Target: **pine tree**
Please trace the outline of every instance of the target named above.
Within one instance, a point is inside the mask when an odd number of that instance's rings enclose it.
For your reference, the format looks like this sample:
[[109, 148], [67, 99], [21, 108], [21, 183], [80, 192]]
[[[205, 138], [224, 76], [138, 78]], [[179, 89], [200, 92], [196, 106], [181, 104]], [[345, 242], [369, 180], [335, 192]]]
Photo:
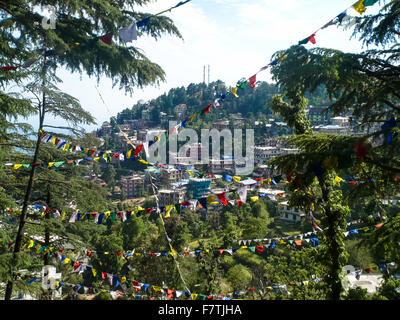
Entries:
[[[338, 171], [357, 177], [357, 189], [345, 197], [352, 201], [374, 198], [379, 200], [382, 191], [388, 192], [399, 189], [394, 178], [400, 172], [398, 126], [400, 91], [400, 70], [397, 64], [400, 57], [398, 44], [400, 15], [399, 11], [400, 1], [396, 0], [387, 3], [377, 15], [359, 17], [353, 34], [367, 45], [375, 44], [378, 48], [356, 54], [346, 53], [333, 49], [317, 48], [308, 50], [298, 45], [277, 53], [276, 57], [281, 56], [280, 63], [272, 69], [273, 76], [283, 93], [283, 97], [289, 100], [290, 104], [279, 97], [273, 99], [273, 106], [295, 129], [297, 135], [287, 141], [299, 149], [299, 154], [285, 156], [272, 160], [271, 164], [279, 168], [283, 173], [292, 175], [290, 204], [303, 206], [306, 210], [314, 202], [316, 210], [323, 214], [322, 227], [327, 227], [326, 236], [326, 253], [323, 260], [328, 269], [328, 282], [331, 299], [339, 299], [342, 291], [339, 274], [346, 257], [343, 239], [345, 218], [349, 210], [344, 201], [341, 190], [335, 180]], [[315, 135], [306, 129], [308, 125], [305, 116], [305, 96], [316, 91], [321, 85], [325, 88], [332, 101], [329, 110], [335, 115], [351, 111], [353, 122], [361, 128], [373, 129], [373, 125], [382, 125], [380, 129], [368, 134], [363, 132], [361, 136], [340, 136], [320, 134]], [[384, 220], [384, 212], [380, 209], [381, 216]]]

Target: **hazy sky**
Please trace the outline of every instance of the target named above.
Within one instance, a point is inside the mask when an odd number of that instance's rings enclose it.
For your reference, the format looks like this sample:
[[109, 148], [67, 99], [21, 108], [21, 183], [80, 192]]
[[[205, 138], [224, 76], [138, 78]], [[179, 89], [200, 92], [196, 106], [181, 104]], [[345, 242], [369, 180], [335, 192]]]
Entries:
[[[95, 129], [112, 116], [142, 99], [147, 101], [157, 97], [172, 88], [201, 82], [203, 78], [203, 66], [211, 65], [210, 81], [222, 80], [229, 86], [234, 86], [239, 79], [250, 77], [269, 62], [273, 53], [287, 48], [310, 35], [353, 4], [356, 0], [338, 0], [332, 1], [310, 0], [192, 0], [192, 1], [166, 14], [172, 19], [182, 34], [184, 40], [167, 35], [156, 41], [149, 37], [141, 37], [136, 41], [129, 44], [142, 49], [149, 59], [162, 67], [166, 74], [166, 81], [158, 87], [151, 86], [141, 90], [137, 88], [132, 96], [111, 86], [111, 81], [105, 78], [99, 84], [100, 90], [110, 112], [104, 106], [95, 88], [96, 80], [77, 74], [71, 74], [64, 70], [60, 70], [59, 75], [64, 82], [58, 86], [66, 92], [79, 99], [83, 107], [96, 117], [98, 126], [86, 127], [88, 131]], [[333, 48], [348, 52], [357, 52], [363, 48], [355, 38], [351, 39], [351, 30], [346, 31], [335, 26], [331, 26], [316, 33], [316, 44], [306, 43], [307, 48], [314, 46]], [[139, 10], [155, 14], [176, 4], [180, 0], [161, 0]], [[269, 71], [265, 70], [258, 75], [257, 80], [271, 81]], [[366, 14], [373, 14], [380, 8], [378, 3], [368, 8]], [[354, 9], [348, 9], [347, 14], [355, 16], [359, 15]], [[53, 123], [61, 124], [57, 120]]]

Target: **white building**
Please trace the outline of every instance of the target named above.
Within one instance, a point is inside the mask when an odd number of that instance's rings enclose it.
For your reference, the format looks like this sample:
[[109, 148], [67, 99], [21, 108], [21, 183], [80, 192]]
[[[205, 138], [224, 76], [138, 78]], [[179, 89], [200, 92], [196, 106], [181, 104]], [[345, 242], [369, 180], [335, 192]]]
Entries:
[[278, 147], [266, 146], [255, 146], [254, 149], [254, 157], [255, 165], [261, 164], [265, 164], [268, 160], [279, 155], [280, 155], [280, 150]]
[[185, 191], [186, 190], [180, 189], [171, 190], [167, 189], [161, 189], [163, 190], [159, 190], [158, 194], [159, 200], [159, 205], [162, 206], [166, 206], [172, 204], [180, 203], [184, 201]]
[[211, 173], [221, 173], [232, 172], [234, 168], [234, 160], [230, 158], [231, 159], [212, 159], [212, 157], [209, 161], [210, 174]]
[[338, 116], [336, 117], [331, 118], [331, 121], [333, 125], [337, 125], [340, 126], [345, 127], [349, 126], [350, 122], [349, 121], [349, 117]]
[[278, 211], [280, 215], [279, 219], [283, 221], [298, 223], [305, 219], [305, 212], [297, 208], [293, 208], [288, 206], [288, 202], [280, 202], [282, 203], [278, 203]]

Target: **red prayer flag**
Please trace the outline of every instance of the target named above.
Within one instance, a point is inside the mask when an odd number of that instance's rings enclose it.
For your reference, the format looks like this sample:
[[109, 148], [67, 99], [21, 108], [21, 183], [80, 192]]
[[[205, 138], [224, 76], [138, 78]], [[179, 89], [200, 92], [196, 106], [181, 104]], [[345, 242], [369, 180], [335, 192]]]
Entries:
[[355, 144], [354, 143], [354, 147], [358, 156], [358, 157], [363, 158], [366, 156], [366, 149], [364, 145], [363, 141], [361, 141], [359, 142]]
[[203, 108], [203, 114], [207, 114], [210, 110], [210, 109], [212, 106], [212, 104], [208, 105], [204, 110]]
[[255, 88], [256, 76], [257, 75], [253, 75], [249, 80], [249, 83], [252, 88]]
[[316, 43], [315, 34], [312, 34], [309, 38], [308, 40], [312, 43], [315, 44]]
[[122, 255], [121, 252], [117, 251], [116, 254], [116, 256], [121, 256]]
[[74, 270], [76, 270], [80, 265], [80, 263], [78, 262], [74, 262]]
[[101, 275], [102, 279], [106, 279], [107, 277], [107, 273], [106, 272], [102, 272]]
[[217, 196], [221, 202], [222, 204], [227, 205], [228, 205], [228, 202], [226, 198], [225, 197], [225, 191], [224, 193], [218, 194], [217, 195]]
[[259, 254], [261, 254], [263, 251], [264, 247], [262, 245], [260, 246], [256, 246], [256, 249]]
[[167, 291], [168, 295], [168, 299], [172, 298], [173, 296], [173, 294], [174, 290], [172, 289], [168, 289]]
[[296, 245], [301, 246], [302, 244], [302, 240], [296, 240], [294, 241]]
[[1, 67], [3, 71], [6, 71], [15, 70], [19, 67], [13, 66], [4, 66], [2, 67]]
[[141, 145], [137, 146], [137, 147], [134, 151], [135, 158], [138, 154], [143, 148], [144, 147], [142, 143]]
[[91, 250], [87, 250], [86, 255], [89, 256], [91, 255], [92, 251]]
[[243, 204], [243, 202], [241, 200], [237, 199], [236, 202], [237, 202], [237, 206], [242, 206]]
[[219, 254], [221, 254], [225, 251], [223, 249], [219, 249], [217, 250]]
[[112, 33], [108, 33], [108, 34], [101, 36], [100, 39], [101, 41], [109, 45], [113, 44], [112, 43]]

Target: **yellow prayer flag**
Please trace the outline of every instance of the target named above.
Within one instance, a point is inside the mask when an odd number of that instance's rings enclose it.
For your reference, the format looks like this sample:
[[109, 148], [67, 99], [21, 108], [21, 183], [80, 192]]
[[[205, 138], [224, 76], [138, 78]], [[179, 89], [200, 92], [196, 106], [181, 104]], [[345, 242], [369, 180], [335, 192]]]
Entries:
[[123, 276], [121, 278], [121, 283], [122, 283], [126, 282], [126, 278], [127, 277]]
[[266, 178], [268, 179], [265, 179], [261, 181], [261, 184], [266, 185], [270, 185], [272, 179], [270, 178]]
[[92, 269], [92, 273], [94, 277], [96, 277], [96, 273], [97, 274], [95, 269], [93, 267]]
[[192, 122], [196, 115], [197, 114], [193, 114], [189, 119], [189, 122]]
[[257, 196], [252, 196], [254, 197], [250, 197], [250, 200], [253, 202], [257, 202], [259, 199], [259, 197]]
[[150, 164], [148, 162], [142, 159], [139, 159], [138, 161], [145, 164]]
[[361, 16], [366, 10], [364, 3], [364, 0], [358, 0], [357, 2], [352, 5], [352, 6]]
[[22, 166], [22, 164], [14, 164], [12, 168], [12, 170], [16, 170]]
[[160, 287], [153, 285], [152, 286], [153, 290], [157, 292], [161, 290], [161, 287]]
[[65, 219], [66, 213], [65, 211], [62, 211], [62, 217], [61, 217], [63, 221]]
[[337, 184], [338, 184], [342, 181], [345, 180], [340, 177], [338, 176], [337, 175], [334, 179], [334, 183]]
[[65, 264], [66, 264], [70, 262], [70, 259], [69, 258], [65, 258], [64, 262], [62, 263]]
[[281, 245], [286, 245], [286, 242], [285, 241], [281, 239], [279, 243]]
[[233, 180], [236, 182], [239, 182], [241, 179], [241, 177], [237, 176], [233, 176]]
[[64, 145], [63, 150], [63, 151], [67, 151], [69, 149], [70, 143], [71, 142], [68, 142]]
[[97, 157], [93, 158], [94, 161], [97, 162], [99, 161], [100, 157]]
[[233, 94], [234, 94], [236, 98], [240, 98], [239, 97], [237, 94], [238, 93], [236, 93], [238, 88], [236, 87], [231, 91], [232, 93]]
[[28, 247], [29, 248], [33, 247], [34, 243], [33, 240], [30, 240]]
[[208, 204], [211, 204], [215, 198], [217, 196], [213, 195], [211, 195], [207, 197], [207, 200]]
[[55, 162], [49, 162], [48, 165], [49, 168], [53, 166]]
[[131, 152], [132, 154], [133, 149], [131, 149], [126, 152], [126, 157], [129, 158], [131, 157]]
[[170, 213], [172, 209], [174, 206], [175, 205], [167, 205], [166, 208], [166, 212], [165, 217], [167, 217], [165, 218], [170, 217]]
[[194, 293], [192, 293], [192, 300], [197, 300], [198, 294]]
[[56, 141], [56, 137], [53, 136], [52, 138], [53, 146], [55, 145]]
[[109, 252], [104, 252], [104, 254], [109, 254]]
[[189, 173], [190, 176], [193, 177], [193, 171], [187, 170], [184, 171], [188, 173]]

